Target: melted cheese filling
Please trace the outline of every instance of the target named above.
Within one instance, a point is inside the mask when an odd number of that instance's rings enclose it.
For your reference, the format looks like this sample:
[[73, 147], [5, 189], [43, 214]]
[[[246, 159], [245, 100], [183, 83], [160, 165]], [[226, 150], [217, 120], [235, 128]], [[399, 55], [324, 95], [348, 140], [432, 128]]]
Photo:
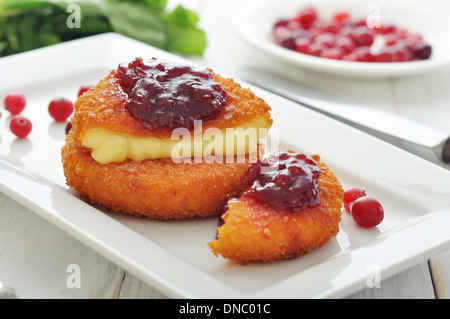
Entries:
[[174, 129], [171, 138], [141, 137], [100, 128], [94, 128], [87, 131], [82, 139], [82, 145], [91, 149], [91, 155], [97, 162], [104, 164], [115, 162], [121, 162], [127, 159], [138, 161], [148, 159], [171, 158], [175, 163], [188, 159], [205, 159], [212, 156], [231, 157], [256, 153], [259, 139], [266, 137], [268, 129], [266, 121], [262, 118], [253, 120], [235, 128], [229, 128], [221, 130], [216, 128], [209, 128], [202, 132], [201, 128], [190, 132], [186, 129]]

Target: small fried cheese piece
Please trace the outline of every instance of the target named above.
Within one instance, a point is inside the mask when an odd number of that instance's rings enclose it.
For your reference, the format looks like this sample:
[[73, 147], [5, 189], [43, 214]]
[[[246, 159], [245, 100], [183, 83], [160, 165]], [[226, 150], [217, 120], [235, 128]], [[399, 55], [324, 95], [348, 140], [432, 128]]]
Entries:
[[220, 255], [225, 258], [244, 263], [253, 262], [272, 262], [277, 260], [297, 258], [316, 248], [322, 246], [338, 233], [342, 207], [343, 189], [336, 176], [326, 165], [320, 162], [319, 156], [315, 155], [314, 159], [320, 167], [322, 172], [319, 182], [320, 204], [314, 207], [295, 212], [274, 209], [252, 198], [236, 199], [227, 202], [228, 209], [221, 217], [223, 223], [217, 227], [217, 235], [216, 240], [208, 243], [209, 247], [216, 256]]

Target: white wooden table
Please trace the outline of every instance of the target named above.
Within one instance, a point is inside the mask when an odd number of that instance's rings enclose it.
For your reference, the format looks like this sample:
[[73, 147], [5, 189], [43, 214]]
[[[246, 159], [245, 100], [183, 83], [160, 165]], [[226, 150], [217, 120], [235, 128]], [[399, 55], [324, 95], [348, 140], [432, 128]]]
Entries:
[[[167, 297], [160, 293], [35, 214], [23, 206], [0, 193], [0, 285], [13, 287], [19, 298], [163, 298]], [[196, 62], [216, 71], [233, 77], [242, 66], [262, 64], [286, 73], [299, 80], [332, 92], [351, 97], [367, 105], [391, 111], [434, 127], [450, 134], [450, 67], [431, 74], [401, 78], [392, 78], [379, 80], [343, 78], [299, 69], [276, 61], [272, 58], [246, 45], [232, 33], [227, 18], [242, 0], [229, 0], [225, 1], [181, 1], [200, 13], [202, 26], [208, 31], [208, 48], [203, 57], [191, 58]], [[450, 251], [447, 251], [389, 278], [382, 278], [381, 288], [367, 288], [347, 298], [448, 298], [450, 294]], [[67, 282], [68, 276], [68, 266], [73, 264], [79, 265], [83, 270], [81, 287], [70, 287]], [[444, 0], [440, 1], [426, 1], [431, 5], [439, 5], [450, 14], [450, 3]]]

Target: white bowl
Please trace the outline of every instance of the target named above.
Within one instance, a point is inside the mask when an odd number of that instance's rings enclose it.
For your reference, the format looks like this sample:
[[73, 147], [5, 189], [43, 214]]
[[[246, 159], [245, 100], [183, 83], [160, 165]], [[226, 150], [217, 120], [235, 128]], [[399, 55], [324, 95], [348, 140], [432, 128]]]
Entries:
[[[265, 1], [258, 0], [246, 2], [234, 13], [231, 20], [234, 31], [245, 41], [257, 48], [277, 58], [302, 67], [343, 75], [364, 77], [393, 76], [416, 74], [435, 70], [450, 64], [450, 18], [435, 8], [430, 8], [420, 5], [404, 1], [384, 1], [350, 0], [335, 1], [331, 0], [316, 0], [312, 1], [298, 0], [277, 0]], [[380, 13], [381, 23], [385, 25], [392, 24], [421, 34], [427, 43], [431, 45], [433, 50], [432, 55], [428, 60], [405, 62], [375, 63], [371, 62], [356, 62], [327, 59], [299, 53], [295, 51], [286, 49], [275, 44], [272, 39], [272, 31], [274, 23], [281, 18], [289, 18], [299, 11], [304, 5], [313, 5], [317, 10], [319, 15], [325, 17], [340, 9], [346, 10], [355, 18], [361, 18], [365, 19], [376, 10]]]

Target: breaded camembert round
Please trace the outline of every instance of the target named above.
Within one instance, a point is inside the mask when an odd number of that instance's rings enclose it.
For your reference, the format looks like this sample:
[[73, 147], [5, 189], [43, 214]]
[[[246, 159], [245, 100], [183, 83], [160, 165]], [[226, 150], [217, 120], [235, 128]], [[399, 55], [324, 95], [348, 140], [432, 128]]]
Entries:
[[[343, 189], [336, 176], [324, 163], [320, 162], [319, 156], [313, 156], [307, 160], [313, 159], [320, 171], [315, 173], [317, 180], [317, 193], [314, 189], [314, 178], [301, 181], [295, 177], [291, 178], [285, 178], [296, 169], [286, 167], [289, 163], [282, 164], [278, 175], [265, 178], [269, 188], [264, 188], [264, 181], [258, 180], [249, 186], [238, 199], [231, 199], [227, 204], [228, 209], [223, 213], [218, 224], [216, 240], [208, 243], [213, 253], [232, 260], [244, 263], [253, 262], [272, 262], [278, 260], [300, 257], [314, 248], [322, 246], [338, 233], [342, 207]], [[261, 197], [246, 193], [253, 188], [255, 191], [262, 190]], [[287, 188], [297, 188], [290, 195], [286, 195]], [[297, 203], [293, 203], [293, 198], [297, 199]], [[265, 197], [268, 201], [260, 200]]]
[[[266, 102], [231, 79], [224, 78], [208, 70], [199, 70], [193, 67], [154, 58], [147, 62], [139, 58], [128, 64], [122, 64], [77, 99], [74, 105], [74, 112], [71, 119], [72, 126], [62, 150], [62, 162], [67, 184], [92, 203], [101, 205], [118, 212], [164, 220], [211, 216], [222, 213], [227, 199], [238, 196], [244, 189], [242, 178], [261, 151], [259, 140], [271, 125], [270, 108]], [[241, 148], [221, 146], [227, 141], [225, 136], [232, 136], [234, 141], [238, 130], [256, 130], [255, 140]]]

